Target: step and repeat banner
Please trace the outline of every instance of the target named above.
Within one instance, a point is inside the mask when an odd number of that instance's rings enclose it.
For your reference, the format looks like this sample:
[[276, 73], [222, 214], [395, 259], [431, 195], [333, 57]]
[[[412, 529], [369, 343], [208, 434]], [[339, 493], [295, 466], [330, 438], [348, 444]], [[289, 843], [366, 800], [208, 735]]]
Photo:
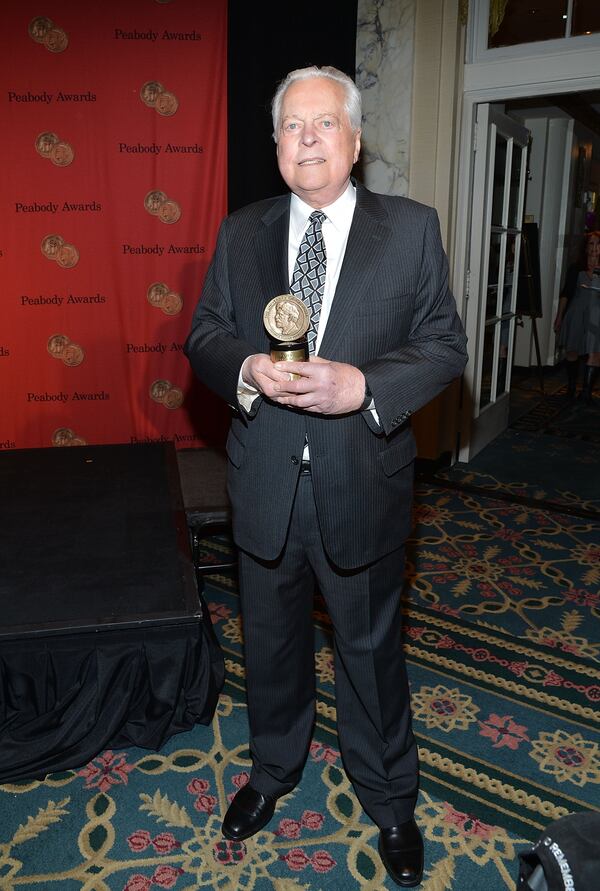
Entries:
[[11, 1], [4, 5], [2, 37], [2, 144], [0, 264], [2, 314], [0, 324], [0, 449], [173, 440], [180, 448], [203, 445], [214, 429], [214, 404], [193, 381], [182, 347], [226, 207], [227, 195], [227, 0], [111, 0], [89, 3], [61, 0]]

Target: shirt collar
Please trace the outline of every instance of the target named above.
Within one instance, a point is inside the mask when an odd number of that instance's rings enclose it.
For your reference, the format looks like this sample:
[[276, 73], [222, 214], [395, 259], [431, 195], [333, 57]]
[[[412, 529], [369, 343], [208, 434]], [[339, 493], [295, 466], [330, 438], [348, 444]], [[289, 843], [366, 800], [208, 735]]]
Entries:
[[[338, 229], [342, 230], [348, 226], [348, 219], [351, 219], [356, 202], [356, 188], [350, 180], [345, 191], [331, 204], [326, 207], [321, 208], [330, 222]], [[303, 233], [306, 229], [309, 217], [315, 209], [305, 202], [292, 192], [290, 210], [290, 223], [296, 233]]]

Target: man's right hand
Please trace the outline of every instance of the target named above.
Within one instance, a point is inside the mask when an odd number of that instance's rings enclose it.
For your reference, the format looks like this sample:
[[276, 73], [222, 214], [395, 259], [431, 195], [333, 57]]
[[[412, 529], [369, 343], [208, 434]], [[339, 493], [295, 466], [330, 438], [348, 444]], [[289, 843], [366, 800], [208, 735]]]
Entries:
[[269, 355], [265, 354], [256, 354], [248, 357], [244, 362], [241, 369], [243, 382], [254, 388], [259, 392], [270, 398], [280, 394], [275, 389], [275, 385], [290, 380], [290, 374], [286, 372], [278, 371], [275, 367]]

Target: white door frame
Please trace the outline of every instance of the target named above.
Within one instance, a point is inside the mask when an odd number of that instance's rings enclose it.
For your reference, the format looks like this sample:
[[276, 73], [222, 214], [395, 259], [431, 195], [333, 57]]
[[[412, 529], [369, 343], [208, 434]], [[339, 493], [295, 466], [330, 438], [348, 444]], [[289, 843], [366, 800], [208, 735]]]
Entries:
[[[470, 435], [468, 441], [461, 442], [461, 460], [468, 461], [508, 426], [510, 376], [516, 307], [521, 237], [530, 130], [487, 103], [477, 105], [477, 152], [475, 160], [469, 267], [470, 273], [470, 295], [467, 333], [473, 346], [471, 360], [465, 379], [471, 392], [464, 393], [464, 410], [470, 417]], [[498, 276], [495, 280], [496, 292], [494, 312], [490, 311], [488, 281], [493, 231], [498, 240]], [[507, 341], [506, 369], [501, 389], [498, 393], [501, 334], [508, 322]], [[511, 190], [513, 185], [513, 165], [518, 158], [518, 197], [512, 221], [509, 216]], [[507, 249], [510, 238], [514, 239], [514, 273], [506, 291]], [[499, 219], [493, 219], [494, 189], [500, 174], [503, 185]], [[495, 164], [498, 134], [504, 141], [507, 156], [501, 172]], [[488, 397], [482, 408], [482, 390], [484, 378], [485, 354], [491, 361]], [[486, 347], [486, 335], [493, 331], [491, 355]]]
[[[594, 45], [586, 49], [545, 53], [543, 42], [535, 45], [535, 54], [524, 57], [472, 63], [464, 65], [464, 85], [458, 170], [457, 208], [453, 260], [453, 285], [461, 317], [469, 339], [469, 359], [465, 373], [463, 386], [471, 388], [475, 373], [474, 362], [477, 351], [477, 328], [478, 306], [469, 305], [470, 300], [477, 301], [474, 288], [469, 296], [467, 276], [470, 239], [475, 127], [477, 105], [482, 102], [499, 103], [517, 98], [536, 97], [600, 89], [600, 49]], [[471, 398], [463, 398], [460, 438], [461, 444], [459, 459], [466, 460], [468, 454], [464, 447], [470, 436], [471, 418]], [[560, 43], [568, 44], [569, 40]]]

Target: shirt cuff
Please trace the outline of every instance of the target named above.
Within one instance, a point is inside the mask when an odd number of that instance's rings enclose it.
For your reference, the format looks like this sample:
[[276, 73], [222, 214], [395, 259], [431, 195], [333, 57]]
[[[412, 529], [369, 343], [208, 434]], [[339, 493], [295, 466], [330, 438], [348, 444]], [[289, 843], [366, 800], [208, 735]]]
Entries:
[[237, 388], [237, 398], [240, 405], [246, 412], [250, 412], [253, 404], [260, 393], [256, 388], [246, 383], [243, 378], [243, 371], [246, 360], [242, 364], [239, 372]]
[[366, 410], [370, 412], [374, 420], [378, 426], [381, 426], [378, 414], [375, 408], [374, 400], [372, 399], [370, 404]]

